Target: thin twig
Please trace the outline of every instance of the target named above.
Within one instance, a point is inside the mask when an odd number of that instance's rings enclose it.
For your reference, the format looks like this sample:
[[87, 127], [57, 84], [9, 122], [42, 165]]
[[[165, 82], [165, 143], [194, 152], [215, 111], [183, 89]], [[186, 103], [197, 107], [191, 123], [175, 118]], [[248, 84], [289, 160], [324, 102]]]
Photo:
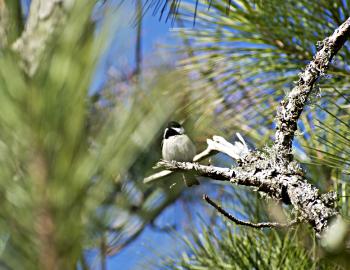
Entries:
[[80, 260], [81, 269], [84, 270], [90, 270], [90, 268], [87, 261], [86, 260], [84, 253], [82, 252]]
[[243, 221], [235, 217], [226, 211], [220, 206], [212, 200], [211, 200], [207, 194], [203, 194], [203, 198], [206, 202], [212, 206], [225, 217], [237, 224], [259, 229], [264, 228], [282, 228], [289, 227], [293, 226], [299, 222], [295, 220], [294, 220], [288, 223], [268, 222], [254, 223], [247, 221]]
[[102, 235], [100, 245], [100, 264], [101, 270], [107, 270], [106, 260], [107, 250], [106, 238], [105, 235]]
[[142, 29], [143, 15], [142, 17], [143, 11], [142, 4], [142, 0], [137, 0], [136, 5], [137, 19], [136, 17], [137, 23], [136, 38], [135, 57], [135, 71], [134, 71], [137, 81], [141, 73], [142, 61]]

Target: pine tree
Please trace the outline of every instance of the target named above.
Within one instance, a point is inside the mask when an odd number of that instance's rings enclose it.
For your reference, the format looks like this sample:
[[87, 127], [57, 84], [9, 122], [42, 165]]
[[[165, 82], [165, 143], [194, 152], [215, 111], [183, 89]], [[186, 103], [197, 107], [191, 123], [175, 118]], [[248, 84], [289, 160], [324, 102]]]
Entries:
[[[135, 7], [141, 32], [142, 13], [152, 10], [166, 20], [171, 19], [182, 44], [177, 47], [181, 59], [177, 70], [167, 66], [152, 70], [156, 75], [141, 74], [140, 54], [136, 70], [126, 79], [110, 80], [99, 93], [92, 95], [89, 91], [97, 65], [110, 41], [111, 29], [118, 29], [118, 19], [113, 19], [115, 8], [113, 1], [32, 0], [27, 15], [22, 0], [0, 0], [0, 240], [0, 264], [3, 269], [89, 269], [94, 267], [87, 260], [86, 251], [96, 250], [100, 253], [101, 269], [105, 267], [106, 256], [116, 254], [135, 240], [147, 226], [151, 226], [166, 208], [183, 196], [184, 187], [178, 184], [169, 189], [169, 181], [145, 186], [141, 179], [152, 172], [151, 168], [160, 157], [159, 135], [166, 121], [173, 117], [186, 119], [201, 143], [216, 133], [233, 142], [234, 133], [239, 131], [252, 149], [258, 149], [263, 156], [270, 157], [276, 125], [276, 109], [295, 84], [299, 74], [324, 44], [318, 42], [331, 35], [349, 16], [350, 1], [327, 1], [227, 0], [165, 1], [137, 1]], [[293, 151], [295, 161], [301, 164], [306, 180], [324, 194], [334, 190], [338, 196], [337, 209], [343, 220], [328, 238], [320, 238], [311, 224], [301, 224], [282, 229], [270, 228], [259, 230], [230, 222], [209, 205], [205, 205], [207, 212], [202, 211], [203, 224], [182, 238], [187, 248], [183, 253], [164, 259], [157, 269], [347, 269], [349, 206], [348, 194], [350, 113], [349, 108], [349, 45], [345, 43], [327, 70], [316, 83], [298, 122], [299, 131], [294, 138]], [[253, 221], [277, 220], [283, 222], [298, 216], [290, 205], [262, 196], [252, 189], [231, 185], [213, 185], [218, 191], [220, 202], [227, 211]], [[100, 10], [104, 15], [96, 19]]]

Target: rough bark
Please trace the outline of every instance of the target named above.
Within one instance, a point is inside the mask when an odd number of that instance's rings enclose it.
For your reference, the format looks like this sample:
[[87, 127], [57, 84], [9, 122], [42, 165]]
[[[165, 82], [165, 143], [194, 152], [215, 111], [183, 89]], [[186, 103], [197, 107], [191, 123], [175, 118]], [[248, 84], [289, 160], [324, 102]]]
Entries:
[[301, 114], [315, 83], [320, 76], [325, 74], [333, 57], [344, 44], [347, 39], [348, 39], [350, 31], [350, 19], [347, 19], [332, 35], [318, 44], [318, 51], [311, 62], [305, 68], [304, 72], [300, 73], [298, 83], [281, 103], [277, 111], [277, 129], [275, 137], [275, 143], [274, 147], [279, 154], [280, 160], [287, 163], [292, 160], [293, 157], [291, 153], [292, 147], [292, 143], [297, 126], [297, 122]]
[[291, 166], [288, 169], [276, 166], [268, 157], [265, 158], [256, 153], [251, 153], [242, 160], [239, 165], [231, 169], [218, 167], [201, 165], [197, 163], [169, 161], [160, 161], [157, 166], [173, 171], [190, 171], [200, 176], [223, 181], [228, 181], [234, 184], [251, 187], [256, 191], [261, 192], [270, 197], [286, 204], [291, 204], [296, 214], [300, 220], [310, 223], [317, 233], [321, 233], [327, 227], [329, 219], [338, 215], [338, 213], [335, 209], [336, 196], [334, 192], [321, 195], [317, 188], [310, 184], [304, 179], [303, 174], [300, 170], [297, 165]]

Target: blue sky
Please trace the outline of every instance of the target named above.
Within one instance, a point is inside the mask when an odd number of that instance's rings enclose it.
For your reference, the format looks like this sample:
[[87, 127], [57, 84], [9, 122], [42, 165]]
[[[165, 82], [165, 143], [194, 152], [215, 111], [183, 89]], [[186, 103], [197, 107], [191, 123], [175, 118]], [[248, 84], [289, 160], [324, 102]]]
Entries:
[[[117, 19], [118, 28], [114, 31], [111, 45], [101, 59], [96, 71], [96, 76], [92, 83], [91, 90], [93, 92], [97, 91], [107, 79], [108, 69], [112, 68], [119, 69], [133, 69], [135, 65], [136, 28], [134, 24], [134, 1], [125, 1], [117, 11], [113, 11], [118, 18]], [[142, 46], [143, 64], [147, 66], [147, 61], [155, 52], [159, 51], [159, 46], [167, 44], [172, 44], [175, 40], [174, 36], [168, 31], [172, 24], [159, 21], [159, 15], [153, 16], [150, 10], [144, 16], [142, 32]], [[156, 59], [152, 59], [153, 64], [156, 64]], [[114, 0], [114, 2], [120, 2], [120, 0]]]
[[[135, 241], [125, 248], [115, 256], [107, 258], [107, 269], [120, 269], [125, 270], [144, 269], [156, 269], [154, 264], [149, 262], [157, 263], [161, 259], [161, 255], [175, 256], [184, 252], [184, 245], [180, 238], [193, 224], [186, 220], [184, 206], [182, 201], [178, 201], [167, 208], [155, 221], [160, 227], [176, 225], [176, 233], [170, 235], [166, 233], [155, 230], [148, 226]], [[121, 23], [114, 33], [113, 40], [110, 47], [102, 58], [97, 68], [96, 75], [91, 87], [91, 92], [98, 91], [108, 77], [108, 71], [111, 67], [117, 70], [132, 70], [135, 65], [135, 52], [136, 30], [133, 24], [133, 9], [134, 1], [126, 1], [117, 14], [121, 19]], [[159, 15], [153, 16], [151, 9], [145, 16], [143, 22], [142, 46], [143, 62], [144, 66], [155, 65], [163, 63], [165, 58], [159, 58], [159, 51], [165, 54], [170, 64], [174, 64], [174, 56], [170, 49], [160, 48], [169, 45], [175, 45], [178, 41], [173, 33], [169, 31], [171, 27], [171, 22], [165, 23], [164, 18], [160, 23]], [[203, 213], [208, 210], [207, 205], [201, 199], [203, 193], [213, 193], [213, 189], [211, 184], [203, 184], [195, 190], [185, 190], [192, 194], [195, 201], [191, 205], [191, 209], [196, 209], [196, 213]], [[94, 266], [98, 266], [98, 258], [93, 254], [94, 262]], [[199, 225], [200, 218], [195, 218], [194, 223]]]
[[[112, 68], [117, 69], [133, 69], [135, 65], [135, 51], [136, 29], [133, 24], [133, 9], [134, 1], [126, 1], [116, 14], [122, 19], [118, 20], [121, 24], [115, 32], [110, 46], [102, 58], [97, 68], [95, 77], [92, 84], [90, 91], [95, 92], [99, 90], [103, 85], [108, 77], [108, 70]], [[181, 249], [182, 244], [177, 240], [165, 233], [156, 231], [147, 226], [138, 239], [131, 244], [116, 255], [107, 259], [107, 269], [120, 269], [127, 270], [140, 268], [140, 264], [147, 262], [148, 260], [153, 261], [159, 259], [161, 254], [165, 251], [170, 252]], [[153, 65], [157, 65], [157, 58], [151, 57], [158, 51], [160, 45], [175, 43], [175, 37], [169, 33], [170, 23], [159, 22], [159, 16], [152, 16], [152, 12], [147, 12], [143, 20], [142, 47], [142, 52], [145, 66], [149, 63], [148, 59], [152, 59]], [[174, 205], [165, 210], [161, 216], [157, 219], [157, 223], [164, 225], [175, 223], [182, 208], [178, 202]], [[91, 257], [93, 265], [98, 266], [98, 259], [94, 253]], [[142, 268], [144, 269], [150, 269], [151, 265]]]

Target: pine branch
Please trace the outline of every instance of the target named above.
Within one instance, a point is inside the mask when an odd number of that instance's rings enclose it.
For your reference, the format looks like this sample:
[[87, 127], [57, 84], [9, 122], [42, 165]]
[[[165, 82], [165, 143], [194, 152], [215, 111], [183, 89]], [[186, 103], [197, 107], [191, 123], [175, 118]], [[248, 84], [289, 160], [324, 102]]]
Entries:
[[[315, 83], [320, 76], [324, 75], [333, 57], [344, 44], [350, 33], [350, 18], [348, 18], [331, 36], [322, 41], [319, 50], [312, 61], [308, 64], [304, 72], [300, 74], [299, 80], [297, 84], [281, 104], [277, 112], [277, 129], [275, 142], [273, 147], [268, 155], [258, 152], [243, 152], [241, 156], [237, 159], [238, 166], [232, 169], [201, 165], [189, 162], [163, 161], [159, 162], [157, 166], [173, 171], [190, 171], [198, 175], [220, 180], [229, 181], [236, 184], [253, 187], [271, 197], [287, 204], [291, 204], [299, 214], [301, 219], [309, 222], [317, 233], [323, 233], [328, 227], [329, 220], [340, 215], [335, 207], [336, 197], [335, 193], [330, 193], [321, 195], [318, 189], [306, 181], [304, 174], [297, 162], [293, 161], [293, 157], [291, 153], [294, 134], [297, 129], [297, 122], [301, 114]], [[227, 154], [229, 150], [219, 150]], [[227, 149], [232, 148], [227, 145]]]
[[155, 168], [164, 168], [171, 171], [190, 171], [194, 173], [199, 176], [212, 178], [213, 179], [225, 181], [230, 181], [231, 178], [235, 176], [234, 170], [226, 168], [222, 168], [211, 166], [202, 165], [197, 163], [188, 162], [184, 162], [170, 161], [163, 160], [158, 162]]
[[231, 169], [212, 166], [207, 166], [189, 162], [163, 161], [158, 162], [156, 166], [173, 171], [187, 171], [203, 177], [224, 181], [228, 181], [234, 184], [251, 187], [256, 191], [262, 192], [273, 199], [283, 202], [286, 204], [292, 204], [294, 208], [298, 213], [300, 219], [311, 224], [317, 233], [320, 233], [327, 228], [329, 218], [339, 215], [335, 208], [336, 195], [333, 193], [329, 193], [321, 195], [318, 189], [307, 182], [298, 166], [294, 163], [287, 169], [279, 166], [269, 157], [264, 157], [259, 153], [252, 153], [239, 162], [239, 165]]

